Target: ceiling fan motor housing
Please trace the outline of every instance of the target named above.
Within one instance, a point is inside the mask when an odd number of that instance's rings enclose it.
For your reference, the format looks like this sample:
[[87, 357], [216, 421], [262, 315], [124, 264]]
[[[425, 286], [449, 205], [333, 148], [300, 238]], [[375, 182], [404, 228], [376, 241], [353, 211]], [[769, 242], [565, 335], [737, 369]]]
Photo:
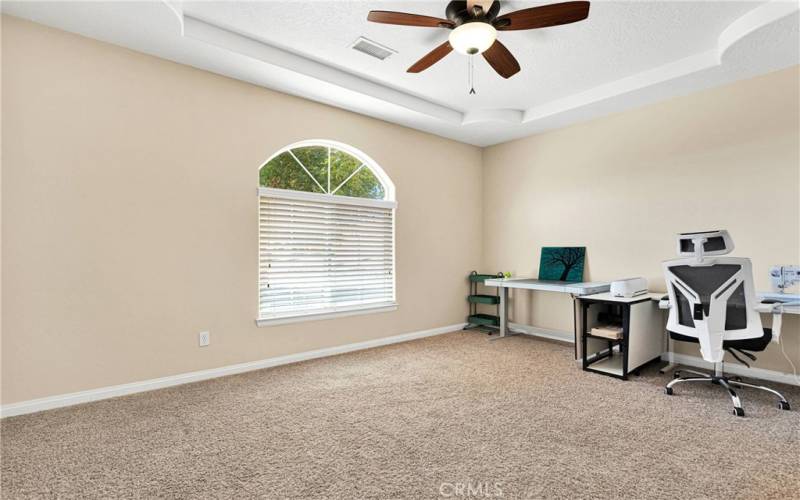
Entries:
[[456, 27], [469, 22], [479, 22], [492, 23], [496, 18], [500, 9], [500, 0], [493, 1], [488, 11], [484, 11], [481, 7], [477, 5], [473, 8], [473, 12], [469, 12], [466, 0], [454, 0], [448, 3], [445, 11], [447, 19], [455, 23]]

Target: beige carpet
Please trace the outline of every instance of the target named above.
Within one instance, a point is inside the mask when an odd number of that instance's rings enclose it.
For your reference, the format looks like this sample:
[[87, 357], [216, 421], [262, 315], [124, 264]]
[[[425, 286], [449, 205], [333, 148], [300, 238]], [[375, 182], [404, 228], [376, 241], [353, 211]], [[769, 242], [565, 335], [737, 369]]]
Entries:
[[[572, 347], [520, 336], [491, 343], [478, 332], [458, 333], [33, 415], [5, 419], [2, 423], [2, 495], [4, 499], [32, 497], [93, 498], [491, 498], [800, 498], [800, 413], [779, 411], [770, 397], [742, 391], [747, 418], [733, 417], [727, 396], [715, 387], [680, 387], [672, 398], [663, 394], [662, 385], [668, 379], [650, 369], [628, 383], [580, 371], [571, 360]], [[800, 409], [799, 389], [776, 385]]]

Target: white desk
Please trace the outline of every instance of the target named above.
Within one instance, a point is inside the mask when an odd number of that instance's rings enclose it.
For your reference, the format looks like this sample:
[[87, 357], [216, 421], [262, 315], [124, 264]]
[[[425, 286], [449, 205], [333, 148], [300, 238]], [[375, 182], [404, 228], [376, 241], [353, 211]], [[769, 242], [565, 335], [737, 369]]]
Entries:
[[503, 338], [507, 336], [508, 332], [508, 290], [513, 288], [520, 289], [543, 291], [562, 293], [567, 293], [574, 297], [577, 296], [594, 294], [604, 292], [610, 290], [610, 282], [588, 282], [576, 283], [561, 281], [542, 280], [526, 278], [511, 278], [509, 279], [488, 279], [483, 283], [487, 286], [492, 286], [499, 287], [500, 295], [500, 317], [499, 338]]
[[503, 279], [499, 278], [497, 279], [487, 279], [484, 285], [500, 287], [507, 289], [511, 288], [566, 293], [577, 295], [585, 295], [598, 293], [610, 290], [610, 282], [586, 282], [578, 283], [562, 281], [532, 279], [528, 278], [515, 278]]
[[639, 302], [645, 299], [647, 299], [658, 302], [666, 293], [654, 292], [650, 292], [634, 296], [629, 298], [623, 297], [617, 297], [608, 292], [604, 293], [592, 294], [591, 297], [586, 297], [592, 299], [604, 301], [608, 301], [620, 303], [632, 303]]
[[[758, 292], [757, 295], [761, 300], [777, 300], [786, 303], [791, 303], [800, 302], [800, 294], [783, 294], [772, 292]], [[800, 315], [800, 304], [786, 306], [782, 309], [783, 314], [787, 314]], [[639, 297], [648, 296], [653, 300], [658, 302], [663, 297], [667, 296], [667, 292], [650, 292], [645, 295], [637, 296]], [[771, 313], [770, 311], [765, 310], [759, 311], [763, 314]], [[635, 297], [631, 300], [637, 299]]]
[[[758, 292], [757, 295], [762, 300], [777, 300], [781, 302], [800, 302], [800, 294], [783, 294], [772, 292]], [[791, 306], [787, 306], [782, 309], [782, 313], [796, 315], [800, 314], [800, 305], [793, 305]], [[658, 372], [662, 374], [669, 372], [675, 369], [677, 365], [673, 362], [668, 362], [666, 366], [662, 367]], [[667, 353], [672, 353], [671, 341], [668, 335], [667, 338]], [[666, 292], [662, 294], [649, 294], [653, 295], [652, 300], [657, 301], [661, 299], [655, 296], [665, 296]], [[762, 314], [771, 314], [773, 313], [766, 308], [758, 311]]]
[[[500, 287], [500, 321], [498, 338], [503, 338], [509, 335], [508, 328], [508, 289], [520, 289], [561, 293], [569, 293], [573, 299], [582, 296], [591, 295], [598, 300], [606, 296], [610, 297], [610, 282], [586, 282], [576, 283], [561, 281], [542, 280], [529, 278], [511, 278], [507, 279], [500, 278], [485, 280], [484, 285], [489, 286]], [[800, 294], [779, 294], [768, 292], [760, 292], [759, 297], [763, 299], [775, 299], [784, 302], [793, 302], [800, 301]], [[644, 295], [633, 297], [629, 299], [612, 298], [616, 301], [623, 301], [636, 302], [645, 297], [657, 302], [667, 293], [663, 292], [651, 292]], [[573, 328], [575, 347], [575, 357], [578, 358], [578, 347], [576, 311], [573, 311]], [[800, 314], [800, 305], [794, 305], [783, 308], [783, 314]]]
[[[758, 295], [762, 300], [777, 300], [786, 303], [791, 303], [800, 302], [800, 294], [784, 294], [772, 292], [759, 292]], [[800, 305], [793, 305], [789, 306], [784, 306], [782, 312], [785, 314], [800, 314]]]

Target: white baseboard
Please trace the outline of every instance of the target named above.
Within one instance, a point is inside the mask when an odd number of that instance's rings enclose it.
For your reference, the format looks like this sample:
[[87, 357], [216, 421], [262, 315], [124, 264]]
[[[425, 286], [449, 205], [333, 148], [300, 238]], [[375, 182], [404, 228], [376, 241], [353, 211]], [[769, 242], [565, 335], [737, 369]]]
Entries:
[[[748, 368], [747, 366], [731, 363], [724, 363], [724, 373], [729, 374], [781, 383], [789, 385], [800, 386], [800, 384], [793, 374], [753, 367]], [[661, 357], [662, 360], [681, 365], [690, 366], [713, 371], [713, 364], [698, 357], [669, 352], [664, 352]]]
[[195, 382], [318, 358], [408, 341], [461, 330], [466, 324], [460, 323], [442, 327], [382, 338], [260, 360], [159, 378], [42, 398], [4, 405], [0, 407], [0, 418], [26, 414], [121, 396]]
[[570, 343], [574, 343], [574, 336], [573, 332], [547, 329], [538, 327], [510, 322], [509, 325], [509, 330], [516, 333], [520, 333], [533, 336]]

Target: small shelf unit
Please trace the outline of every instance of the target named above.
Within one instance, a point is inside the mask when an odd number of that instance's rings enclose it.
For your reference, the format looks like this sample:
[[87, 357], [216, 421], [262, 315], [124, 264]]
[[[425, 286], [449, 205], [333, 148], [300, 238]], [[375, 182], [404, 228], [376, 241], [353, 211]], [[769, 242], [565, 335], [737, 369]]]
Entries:
[[[630, 298], [613, 297], [609, 292], [578, 297], [580, 308], [581, 354], [583, 370], [627, 380], [631, 373], [637, 374], [641, 367], [651, 362], [660, 360], [664, 336], [661, 315], [656, 304], [649, 295]], [[606, 325], [622, 327], [622, 335], [619, 340], [591, 334], [592, 327]]]
[[[467, 319], [467, 325], [464, 329], [482, 328], [488, 329], [490, 334], [495, 329], [499, 328], [500, 319], [499, 314], [500, 296], [498, 287], [494, 287], [494, 293], [490, 294], [486, 292], [484, 284], [485, 280], [490, 279], [495, 279], [504, 277], [502, 273], [490, 274], [481, 274], [476, 271], [472, 271], [469, 276], [470, 290], [467, 299], [469, 306], [469, 313]], [[482, 312], [478, 312], [478, 305], [490, 306], [494, 306], [494, 314], [490, 314]]]

